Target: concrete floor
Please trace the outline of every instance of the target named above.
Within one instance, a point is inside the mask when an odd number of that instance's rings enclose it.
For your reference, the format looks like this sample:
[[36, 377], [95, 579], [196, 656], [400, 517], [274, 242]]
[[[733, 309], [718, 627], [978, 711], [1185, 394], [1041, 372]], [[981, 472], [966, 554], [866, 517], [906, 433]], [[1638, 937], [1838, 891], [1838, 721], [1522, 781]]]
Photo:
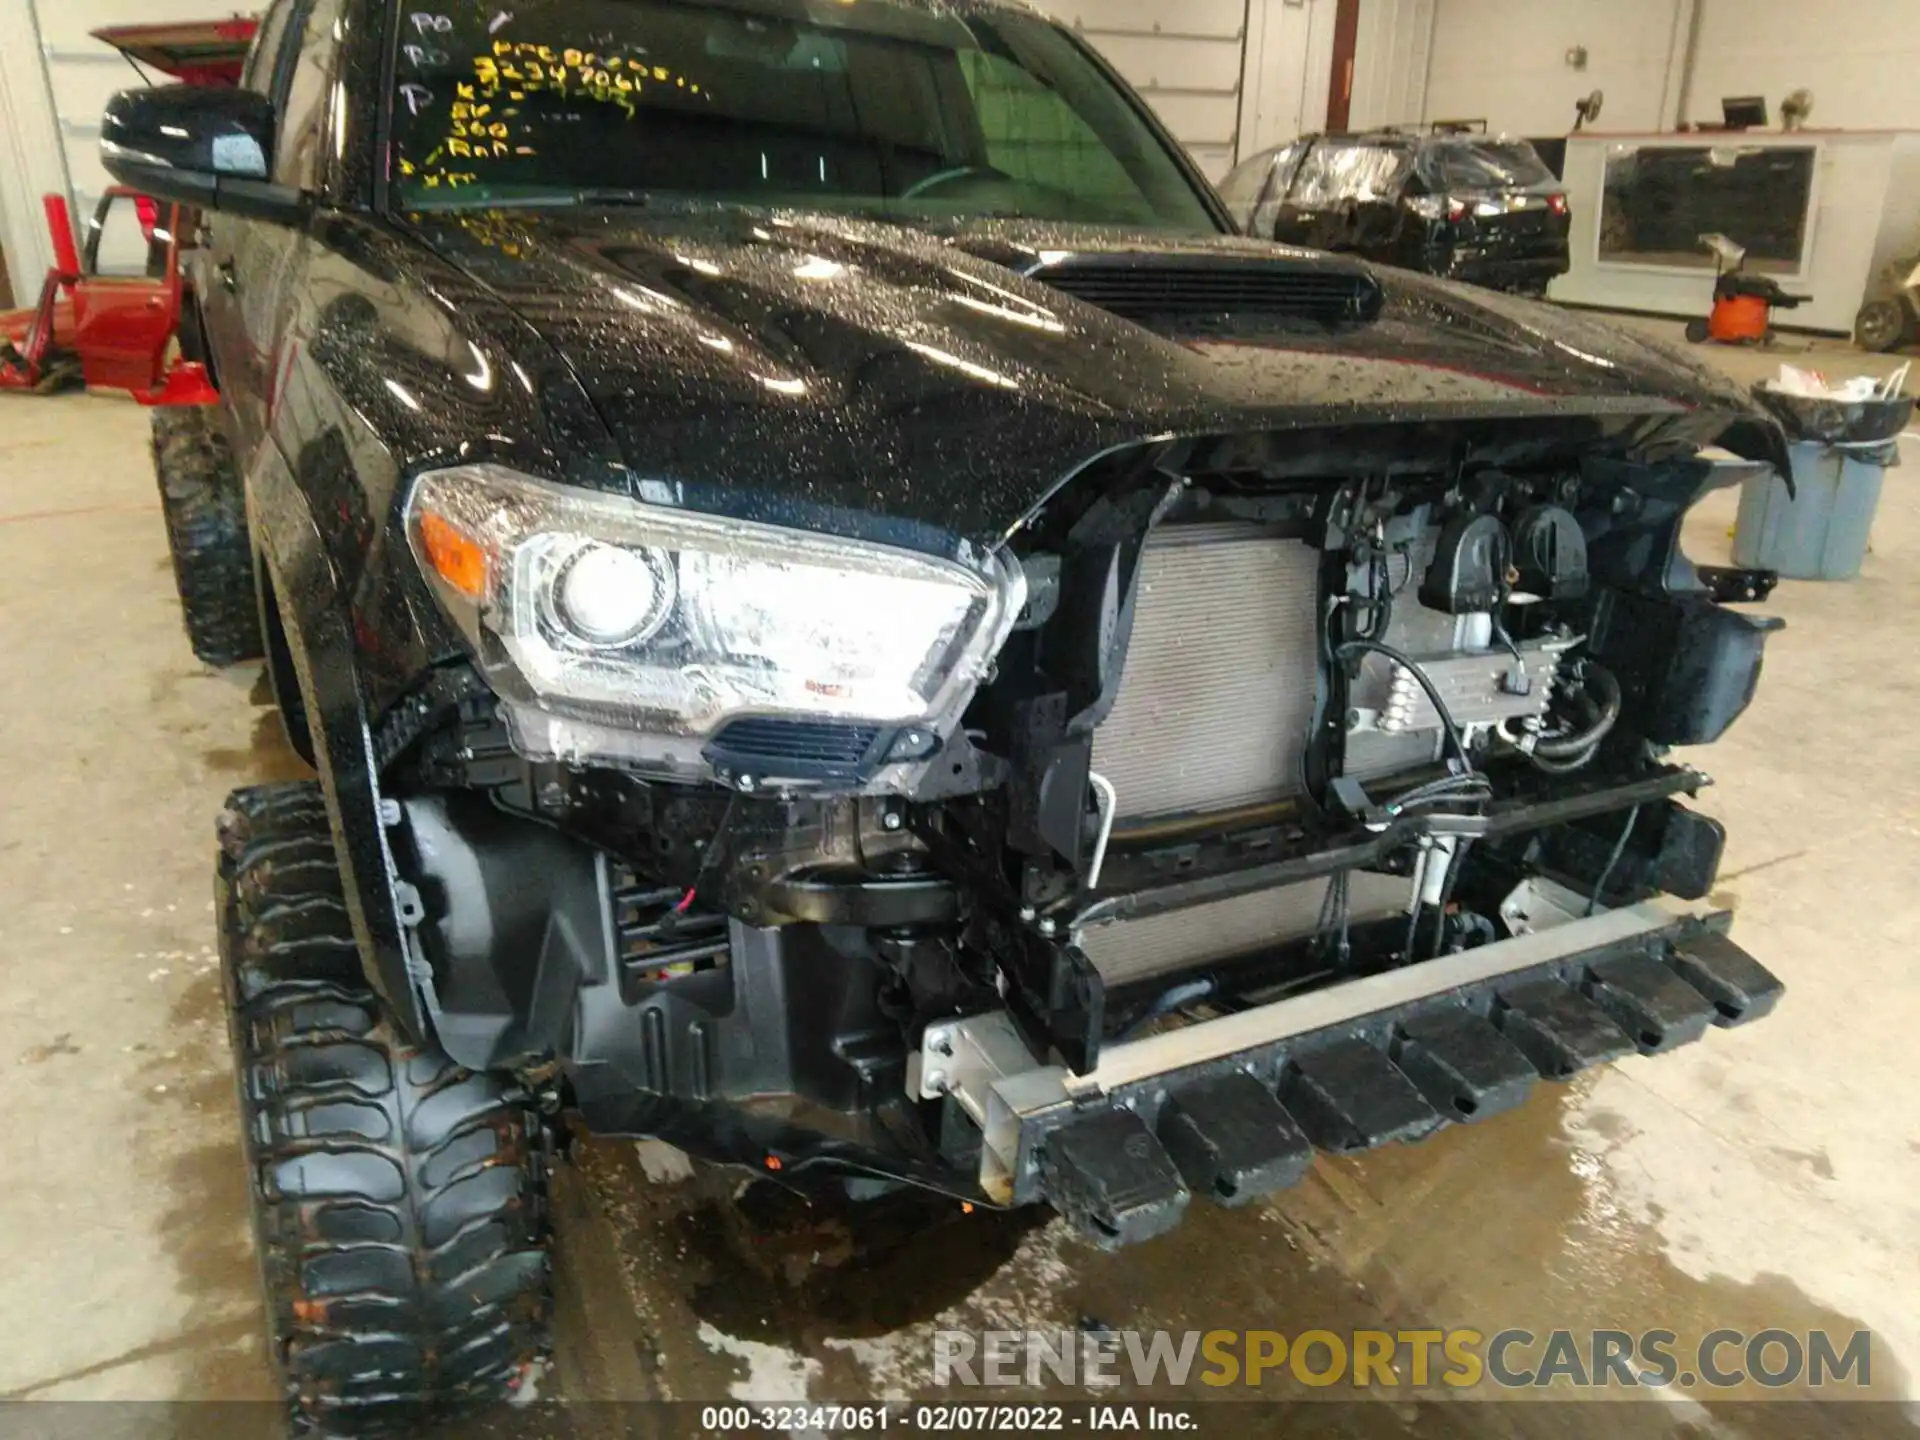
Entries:
[[[1875, 1396], [1920, 1402], [1920, 1134], [1911, 1100], [1920, 1012], [1920, 820], [1920, 668], [1906, 618], [1920, 612], [1920, 495], [1911, 470], [1892, 474], [1867, 574], [1854, 585], [1785, 584], [1769, 608], [1786, 617], [1756, 708], [1702, 762], [1720, 782], [1706, 800], [1733, 836], [1722, 885], [1741, 940], [1790, 983], [1776, 1017], [1657, 1061], [1633, 1060], [1430, 1144], [1319, 1164], [1303, 1186], [1249, 1212], [1202, 1211], [1175, 1237], [1113, 1258], [1029, 1218], [893, 1216], [887, 1243], [851, 1260], [834, 1222], [749, 1233], [714, 1176], [674, 1179], [673, 1166], [628, 1144], [589, 1143], [561, 1182], [561, 1369], [549, 1388], [573, 1398], [903, 1398], [925, 1385], [933, 1329], [1070, 1326], [1089, 1316], [1115, 1328], [1597, 1327], [1873, 1330]], [[0, 648], [11, 680], [0, 700], [0, 886], [13, 918], [0, 938], [0, 1075], [15, 1128], [0, 1186], [0, 1399], [244, 1399], [269, 1397], [215, 969], [209, 884], [213, 818], [230, 787], [297, 774], [253, 669], [215, 674], [193, 662], [179, 629], [139, 410], [106, 397], [0, 401]], [[1472, 1433], [1793, 1435], [1904, 1432], [1912, 1407], [1885, 1406], [1870, 1424], [1826, 1414], [1725, 1410], [1734, 1395], [1624, 1411], [1506, 1406]], [[1688, 534], [1696, 558], [1725, 556], [1731, 496], [1703, 506]], [[1350, 1433], [1405, 1433], [1408, 1407], [1387, 1402]], [[1715, 360], [1751, 380], [1780, 358], [1719, 352]], [[1844, 374], [1886, 365], [1839, 350], [1823, 357]]]

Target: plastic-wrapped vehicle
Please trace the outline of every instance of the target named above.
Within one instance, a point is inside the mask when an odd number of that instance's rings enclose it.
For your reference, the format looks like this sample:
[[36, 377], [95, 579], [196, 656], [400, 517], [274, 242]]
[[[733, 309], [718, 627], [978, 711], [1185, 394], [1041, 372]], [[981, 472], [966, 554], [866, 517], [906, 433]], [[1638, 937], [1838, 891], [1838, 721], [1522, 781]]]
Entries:
[[1147, 1240], [1201, 1200], [1243, 1205], [1299, 1179], [1316, 1150], [1353, 1151], [1483, 1119], [1592, 1064], [1670, 1049], [1766, 1013], [1781, 991], [1709, 903], [1724, 832], [1689, 801], [1709, 781], [1671, 750], [1715, 741], [1751, 702], [1771, 623], [1721, 606], [1678, 547], [1688, 507], [1752, 467], [1700, 458], [1704, 446], [1777, 462], [1781, 432], [1746, 396], [1670, 350], [1518, 300], [1248, 238], [1142, 104], [1074, 34], [1018, 7], [947, 0], [524, 0], [507, 12], [368, 0], [276, 0], [242, 89], [127, 92], [105, 117], [104, 157], [120, 178], [209, 214], [195, 294], [221, 404], [197, 415], [229, 444], [247, 521], [224, 554], [230, 615], [250, 615], [291, 734], [318, 778], [235, 794], [219, 827], [221, 938], [275, 1348], [297, 1416], [323, 1429], [505, 1391], [541, 1354], [548, 1303], [546, 1171], [560, 1125], [659, 1139], [799, 1188], [913, 1186], [977, 1206], [1054, 1205], [1096, 1244]]
[[1570, 211], [1564, 189], [1525, 139], [1441, 129], [1417, 133], [1399, 130], [1309, 137], [1245, 161], [1222, 185], [1242, 231], [1262, 238], [1325, 249], [1492, 288], [1539, 296], [1570, 267]]

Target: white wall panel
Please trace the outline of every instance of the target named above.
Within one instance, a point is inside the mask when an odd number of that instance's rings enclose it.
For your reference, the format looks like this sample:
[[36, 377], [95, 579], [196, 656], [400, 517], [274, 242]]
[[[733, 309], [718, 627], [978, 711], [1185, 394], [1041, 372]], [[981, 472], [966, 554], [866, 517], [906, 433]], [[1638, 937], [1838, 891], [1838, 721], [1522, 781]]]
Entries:
[[52, 258], [42, 215], [41, 196], [66, 190], [64, 152], [44, 69], [34, 11], [24, 0], [0, 0], [0, 190], [11, 283], [19, 305], [33, 304]]
[[1234, 164], [1242, 115], [1241, 91], [1245, 52], [1246, 0], [1043, 0], [1042, 7], [1082, 34], [1152, 105], [1160, 119], [1209, 174], [1217, 178]]
[[1350, 116], [1350, 126], [1357, 130], [1422, 120], [1435, 19], [1435, 0], [1361, 0]]
[[1324, 130], [1327, 117], [1337, 0], [1255, 0], [1248, 50], [1247, 99], [1242, 155], [1250, 155], [1293, 139], [1300, 134]]
[[1779, 101], [1798, 87], [1812, 90], [1817, 101], [1810, 126], [1847, 129], [1920, 128], [1920, 4], [1913, 0], [1830, 0], [1822, 5], [1801, 0], [1700, 0], [1699, 39], [1686, 119], [1719, 121], [1722, 96], [1766, 95], [1774, 124], [1779, 124]]
[[[1685, 29], [1675, 36], [1682, 0], [1437, 0], [1424, 119], [1486, 119], [1493, 129], [1528, 135], [1566, 134], [1575, 122], [1575, 101], [1597, 88], [1606, 92], [1602, 128], [1614, 130], [1661, 129], [1665, 107], [1672, 103], [1670, 65], [1677, 43], [1684, 47]], [[1567, 52], [1578, 45], [1589, 53], [1584, 71], [1567, 64]], [[1743, 9], [1751, 0], [1730, 0]]]

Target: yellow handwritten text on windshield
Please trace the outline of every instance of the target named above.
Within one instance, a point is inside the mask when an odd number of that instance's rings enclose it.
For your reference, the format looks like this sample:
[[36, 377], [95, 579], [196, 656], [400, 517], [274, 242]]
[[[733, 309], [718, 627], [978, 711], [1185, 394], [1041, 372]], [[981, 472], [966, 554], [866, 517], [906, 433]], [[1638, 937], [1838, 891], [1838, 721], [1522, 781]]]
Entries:
[[[589, 50], [494, 38], [486, 52], [471, 56], [472, 80], [453, 78], [451, 100], [442, 86], [455, 62], [443, 47], [452, 39], [452, 22], [446, 16], [423, 13], [413, 16], [415, 34], [403, 49], [405, 68], [412, 72], [402, 87], [402, 100], [414, 114], [427, 114], [445, 104], [446, 128], [425, 158], [401, 160], [400, 174], [427, 189], [454, 189], [480, 182], [477, 162], [537, 156], [536, 132], [550, 135], [555, 125], [583, 117], [554, 107], [554, 101], [580, 101], [617, 108], [632, 120], [648, 95], [711, 99], [700, 83], [643, 55], [602, 54]], [[539, 97], [539, 110], [529, 115], [527, 103]]]

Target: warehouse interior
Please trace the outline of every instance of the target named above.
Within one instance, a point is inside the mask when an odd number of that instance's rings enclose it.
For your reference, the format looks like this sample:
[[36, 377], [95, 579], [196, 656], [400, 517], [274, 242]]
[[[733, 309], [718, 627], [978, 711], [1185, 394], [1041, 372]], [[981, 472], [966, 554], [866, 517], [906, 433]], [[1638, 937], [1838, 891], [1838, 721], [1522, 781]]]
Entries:
[[[516, 1403], [557, 1400], [554, 1434], [616, 1434], [624, 1412], [588, 1402], [903, 1406], [933, 1398], [1186, 1403], [1198, 1434], [1279, 1434], [1273, 1403], [1332, 1398], [1327, 1435], [1679, 1436], [1737, 1440], [1920, 1433], [1920, 1132], [1904, 1099], [1920, 990], [1910, 959], [1920, 926], [1920, 755], [1908, 717], [1920, 669], [1897, 618], [1920, 599], [1920, 432], [1910, 402], [1920, 391], [1920, 16], [1899, 0], [1045, 0], [1044, 9], [1136, 91], [1230, 217], [1264, 249], [1323, 243], [1261, 226], [1327, 143], [1531, 142], [1565, 231], [1563, 268], [1474, 314], [1552, 345], [1608, 371], [1661, 359], [1728, 405], [1791, 384], [1790, 418], [1838, 404], [1860, 429], [1792, 430], [1768, 456], [1700, 446], [1705, 463], [1747, 466], [1685, 514], [1681, 561], [1749, 577], [1724, 608], [1785, 623], [1766, 635], [1764, 676], [1723, 739], [1662, 757], [1709, 776], [1693, 804], [1725, 832], [1706, 905], [1733, 916], [1732, 938], [1786, 986], [1774, 1014], [1667, 1054], [1626, 1055], [1422, 1142], [1317, 1155], [1298, 1183], [1238, 1209], [1195, 1204], [1171, 1234], [1108, 1252], [1047, 1206], [1001, 1209], [919, 1189], [798, 1197], [769, 1151], [761, 1174], [694, 1159], [664, 1140], [576, 1136], [552, 1160], [552, 1347], [515, 1375]], [[26, 1402], [117, 1401], [133, 1434], [250, 1434], [289, 1392], [261, 1285], [211, 875], [230, 791], [314, 780], [281, 718], [273, 663], [206, 664], [189, 649], [154, 459], [155, 416], [220, 410], [219, 379], [170, 343], [138, 404], [115, 369], [0, 390], [0, 641], [14, 676], [1, 710], [0, 886], [15, 910], [0, 952], [0, 1060], [21, 1135], [0, 1203], [0, 1435]], [[932, 1362], [945, 1332], [1253, 1332], [1672, 1333], [1871, 1337], [1871, 1369], [1823, 1389], [1803, 1374], [1618, 1394], [1595, 1382], [1326, 1388], [1283, 1365], [1238, 1387], [1037, 1382], [989, 1395], [940, 1390]], [[42, 276], [76, 263], [128, 284], [154, 252], [155, 221], [109, 205], [100, 116], [141, 70], [94, 31], [219, 19], [194, 0], [0, 0], [0, 312], [0, 367], [31, 350]], [[1731, 249], [1631, 238], [1637, 182], [1676, 154], [1703, 176], [1698, 227], [1735, 238]], [[1328, 408], [1416, 402], [1422, 380], [1377, 376], [1363, 357], [1311, 400]], [[916, 340], [908, 347], [987, 395], [1016, 393], [1029, 372]], [[820, 388], [796, 341], [757, 350], [808, 379], [757, 377], [762, 403]], [[1440, 365], [1442, 383], [1524, 403], [1491, 361]], [[490, 282], [434, 298], [455, 319], [535, 262], [508, 247]], [[977, 493], [1025, 442], [983, 421]], [[1859, 543], [1800, 543], [1823, 503], [1859, 529]], [[1053, 397], [1063, 410], [1099, 391], [1097, 346]], [[1052, 324], [1025, 271], [992, 299]], [[1401, 262], [1340, 243], [1337, 264], [1375, 267], [1394, 296]], [[966, 446], [951, 436], [898, 450], [902, 468]], [[1285, 387], [1294, 371], [1248, 362], [1235, 384]], [[759, 423], [716, 405], [697, 434]], [[1743, 190], [1728, 178], [1762, 164], [1786, 179]], [[803, 280], [881, 266], [864, 250]], [[1873, 305], [1891, 306], [1893, 332], [1867, 345]], [[1585, 354], [1593, 336], [1618, 335], [1625, 360]], [[1459, 271], [1438, 270], [1432, 294], [1469, 294]], [[679, 303], [611, 287], [629, 311]], [[930, 0], [850, 0], [850, 7], [929, 9]], [[1835, 466], [1826, 500], [1799, 464]], [[1763, 116], [1735, 131], [1739, 102], [1759, 99]], [[345, 745], [375, 753], [372, 717]], [[375, 382], [422, 411], [393, 371]]]

